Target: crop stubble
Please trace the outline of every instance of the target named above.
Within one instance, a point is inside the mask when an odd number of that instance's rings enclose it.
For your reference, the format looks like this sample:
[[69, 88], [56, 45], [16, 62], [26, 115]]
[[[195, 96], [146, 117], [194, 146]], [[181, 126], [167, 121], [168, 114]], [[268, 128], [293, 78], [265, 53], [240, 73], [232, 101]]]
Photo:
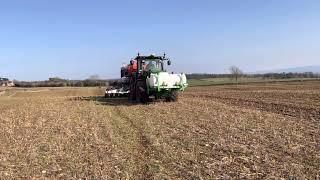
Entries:
[[164, 103], [160, 102], [143, 105], [130, 104], [124, 99], [116, 99], [106, 100], [101, 97], [104, 89], [92, 88], [10, 89], [0, 97], [0, 144], [0, 176], [5, 178], [22, 177], [54, 177], [69, 178], [100, 177], [104, 178], [127, 177], [146, 179], [155, 178], [184, 178], [188, 179], [207, 178], [226, 178], [230, 177], [241, 178], [303, 177], [310, 178], [319, 176], [320, 162], [320, 148], [319, 137], [320, 87], [319, 82], [307, 82], [303, 83], [283, 83], [259, 85], [240, 85], [190, 88], [181, 95], [179, 103]]

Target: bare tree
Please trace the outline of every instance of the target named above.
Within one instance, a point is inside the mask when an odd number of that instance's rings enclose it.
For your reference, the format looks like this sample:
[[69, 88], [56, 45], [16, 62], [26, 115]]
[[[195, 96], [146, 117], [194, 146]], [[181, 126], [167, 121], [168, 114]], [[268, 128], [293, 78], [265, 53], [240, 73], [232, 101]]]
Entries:
[[230, 70], [230, 72], [236, 80], [236, 82], [238, 82], [238, 78], [244, 73], [242, 71], [239, 67], [235, 66], [231, 66], [229, 70]]

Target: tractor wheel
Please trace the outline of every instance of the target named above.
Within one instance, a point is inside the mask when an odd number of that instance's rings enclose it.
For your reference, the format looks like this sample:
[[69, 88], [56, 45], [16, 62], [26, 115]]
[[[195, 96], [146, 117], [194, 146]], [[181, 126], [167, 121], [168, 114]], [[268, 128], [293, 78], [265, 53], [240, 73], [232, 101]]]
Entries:
[[142, 81], [138, 81], [136, 84], [136, 100], [138, 103], [142, 103], [144, 104], [148, 102], [149, 100], [148, 94], [147, 94], [146, 90], [146, 86], [144, 82]]
[[130, 102], [134, 102], [136, 99], [136, 92], [135, 83], [133, 78], [130, 78], [129, 83], [129, 88], [128, 101]]
[[166, 101], [169, 102], [176, 102], [178, 99], [178, 92], [176, 91], [172, 91], [170, 94], [170, 96], [166, 97]]
[[130, 86], [130, 91], [128, 95], [128, 99], [131, 103], [132, 102], [136, 100], [136, 96], [135, 89], [133, 86]]

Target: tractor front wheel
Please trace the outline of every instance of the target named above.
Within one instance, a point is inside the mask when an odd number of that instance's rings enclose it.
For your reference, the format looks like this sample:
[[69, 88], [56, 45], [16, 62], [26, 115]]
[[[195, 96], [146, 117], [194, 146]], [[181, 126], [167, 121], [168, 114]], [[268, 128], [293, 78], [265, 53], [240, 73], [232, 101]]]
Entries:
[[131, 84], [129, 91], [130, 91], [128, 95], [128, 100], [131, 102], [135, 101], [136, 99], [135, 89]]
[[146, 84], [142, 81], [138, 81], [136, 84], [136, 100], [138, 103], [142, 103], [144, 104], [148, 102], [149, 101], [149, 97], [146, 90]]
[[171, 91], [170, 95], [167, 97], [166, 96], [166, 101], [169, 102], [176, 102], [178, 99], [178, 92], [176, 91]]

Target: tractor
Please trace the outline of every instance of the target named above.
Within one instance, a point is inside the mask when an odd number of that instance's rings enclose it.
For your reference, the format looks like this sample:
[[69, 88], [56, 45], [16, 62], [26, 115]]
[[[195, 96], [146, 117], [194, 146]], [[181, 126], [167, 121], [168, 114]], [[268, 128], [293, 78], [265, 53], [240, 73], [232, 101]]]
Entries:
[[169, 102], [172, 101], [177, 101], [178, 97], [178, 92], [183, 90], [188, 86], [186, 76], [184, 73], [178, 74], [168, 73], [165, 69], [166, 63], [169, 67], [171, 65], [171, 61], [168, 57], [167, 59], [165, 54], [162, 56], [148, 55], [150, 56], [142, 56], [141, 57], [139, 53], [135, 58], [131, 60], [129, 64], [125, 65], [121, 68], [121, 73], [122, 83], [121, 87], [114, 88], [106, 91], [106, 97], [110, 97], [110, 93], [113, 96], [119, 96], [125, 94], [128, 96], [129, 101], [134, 102], [142, 103], [146, 103], [153, 99], [163, 99]]

